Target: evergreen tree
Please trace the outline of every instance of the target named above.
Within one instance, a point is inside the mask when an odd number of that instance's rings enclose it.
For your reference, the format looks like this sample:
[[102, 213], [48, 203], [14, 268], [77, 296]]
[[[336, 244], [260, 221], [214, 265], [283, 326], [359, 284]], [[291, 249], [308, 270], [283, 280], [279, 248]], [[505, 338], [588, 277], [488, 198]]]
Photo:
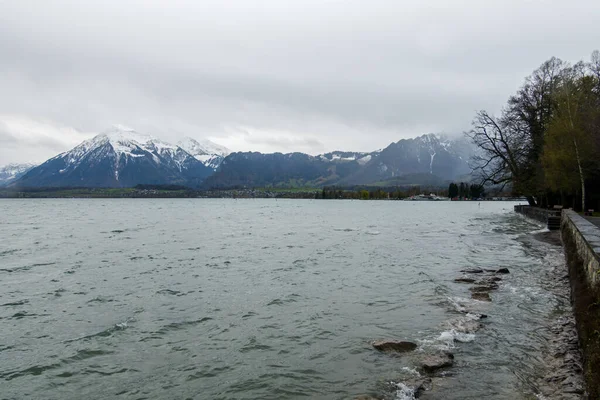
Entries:
[[451, 183], [450, 183], [448, 191], [448, 197], [451, 198], [456, 198], [459, 194], [459, 189], [457, 184], [453, 182]]

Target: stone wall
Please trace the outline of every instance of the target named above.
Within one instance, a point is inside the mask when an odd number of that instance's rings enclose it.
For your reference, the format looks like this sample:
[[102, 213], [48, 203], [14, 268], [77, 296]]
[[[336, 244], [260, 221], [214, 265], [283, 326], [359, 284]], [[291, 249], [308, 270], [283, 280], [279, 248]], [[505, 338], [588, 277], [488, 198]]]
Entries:
[[514, 208], [515, 212], [522, 214], [530, 218], [538, 221], [543, 223], [547, 223], [549, 212], [550, 211], [545, 209], [526, 205], [515, 205]]
[[599, 228], [572, 210], [564, 210], [562, 213], [561, 228], [563, 239], [565, 234], [570, 235], [575, 244], [578, 257], [581, 259], [588, 283], [593, 287], [597, 287], [600, 281], [600, 228]]
[[571, 286], [571, 296], [583, 360], [583, 369], [587, 392], [587, 399], [600, 399], [600, 253], [600, 229], [572, 210], [563, 210], [561, 218], [561, 236], [565, 250], [569, 272], [569, 278]]

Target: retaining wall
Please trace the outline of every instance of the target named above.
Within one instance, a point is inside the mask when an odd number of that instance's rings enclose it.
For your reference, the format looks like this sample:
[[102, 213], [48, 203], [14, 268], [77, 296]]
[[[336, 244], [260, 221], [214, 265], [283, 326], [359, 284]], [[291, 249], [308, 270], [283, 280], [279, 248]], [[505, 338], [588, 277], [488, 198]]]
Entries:
[[548, 210], [540, 208], [527, 205], [517, 205], [513, 207], [515, 211], [528, 217], [543, 223], [547, 223], [549, 213]]
[[600, 229], [572, 210], [563, 210], [561, 217], [561, 235], [567, 260], [571, 290], [571, 296], [583, 359], [583, 369], [589, 399], [600, 399]]

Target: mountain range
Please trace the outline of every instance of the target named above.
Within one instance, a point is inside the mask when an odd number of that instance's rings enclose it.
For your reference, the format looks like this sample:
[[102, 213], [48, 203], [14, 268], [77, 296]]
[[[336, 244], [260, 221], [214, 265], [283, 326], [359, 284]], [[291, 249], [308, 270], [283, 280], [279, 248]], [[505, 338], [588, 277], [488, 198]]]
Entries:
[[473, 146], [464, 138], [452, 139], [444, 135], [427, 134], [413, 139], [403, 139], [390, 145], [384, 149], [368, 153], [364, 152], [344, 152], [340, 151], [314, 156], [301, 153], [281, 153], [265, 154], [254, 152], [246, 152], [234, 153], [224, 159], [219, 169], [204, 182], [204, 186], [210, 188], [255, 187], [317, 187], [330, 185], [349, 186], [361, 185], [396, 186], [418, 185], [441, 186], [452, 180], [471, 180], [468, 176], [471, 172], [468, 162], [474, 153]]
[[13, 165], [0, 169], [0, 185], [12, 187], [132, 187], [139, 184], [172, 184], [207, 189], [222, 189], [244, 187], [306, 187], [370, 185], [402, 186], [415, 185], [441, 186], [452, 180], [467, 180], [471, 171], [468, 162], [473, 153], [473, 147], [463, 138], [454, 139], [443, 135], [428, 134], [412, 139], [403, 139], [383, 149], [372, 152], [353, 152], [337, 151], [316, 156], [300, 153], [278, 153], [238, 152], [232, 153], [224, 147], [206, 140], [185, 139], [175, 145], [121, 126], [116, 126], [37, 166]]

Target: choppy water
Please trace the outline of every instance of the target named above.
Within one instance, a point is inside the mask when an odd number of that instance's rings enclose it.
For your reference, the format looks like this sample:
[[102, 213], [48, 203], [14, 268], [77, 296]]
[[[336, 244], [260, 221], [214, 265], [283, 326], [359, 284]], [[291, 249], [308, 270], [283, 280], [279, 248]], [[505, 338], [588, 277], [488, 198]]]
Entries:
[[[511, 212], [513, 203], [399, 202], [160, 199], [152, 200], [3, 200], [0, 204], [0, 399], [192, 398], [197, 399], [347, 399], [363, 393], [383, 398], [403, 397], [391, 386], [410, 376], [419, 356], [439, 348], [453, 348], [455, 365], [424, 398], [449, 399], [528, 399], [535, 394], [544, 345], [543, 325], [568, 305], [544, 288], [547, 270], [561, 261], [561, 251], [530, 239], [527, 234], [541, 227]], [[511, 269], [488, 304], [470, 300], [468, 285], [452, 282], [459, 270], [471, 267]], [[471, 335], [462, 335], [451, 329], [461, 306], [489, 314], [483, 329]], [[376, 352], [369, 343], [382, 337], [417, 341], [421, 347], [413, 354], [397, 357]]]

